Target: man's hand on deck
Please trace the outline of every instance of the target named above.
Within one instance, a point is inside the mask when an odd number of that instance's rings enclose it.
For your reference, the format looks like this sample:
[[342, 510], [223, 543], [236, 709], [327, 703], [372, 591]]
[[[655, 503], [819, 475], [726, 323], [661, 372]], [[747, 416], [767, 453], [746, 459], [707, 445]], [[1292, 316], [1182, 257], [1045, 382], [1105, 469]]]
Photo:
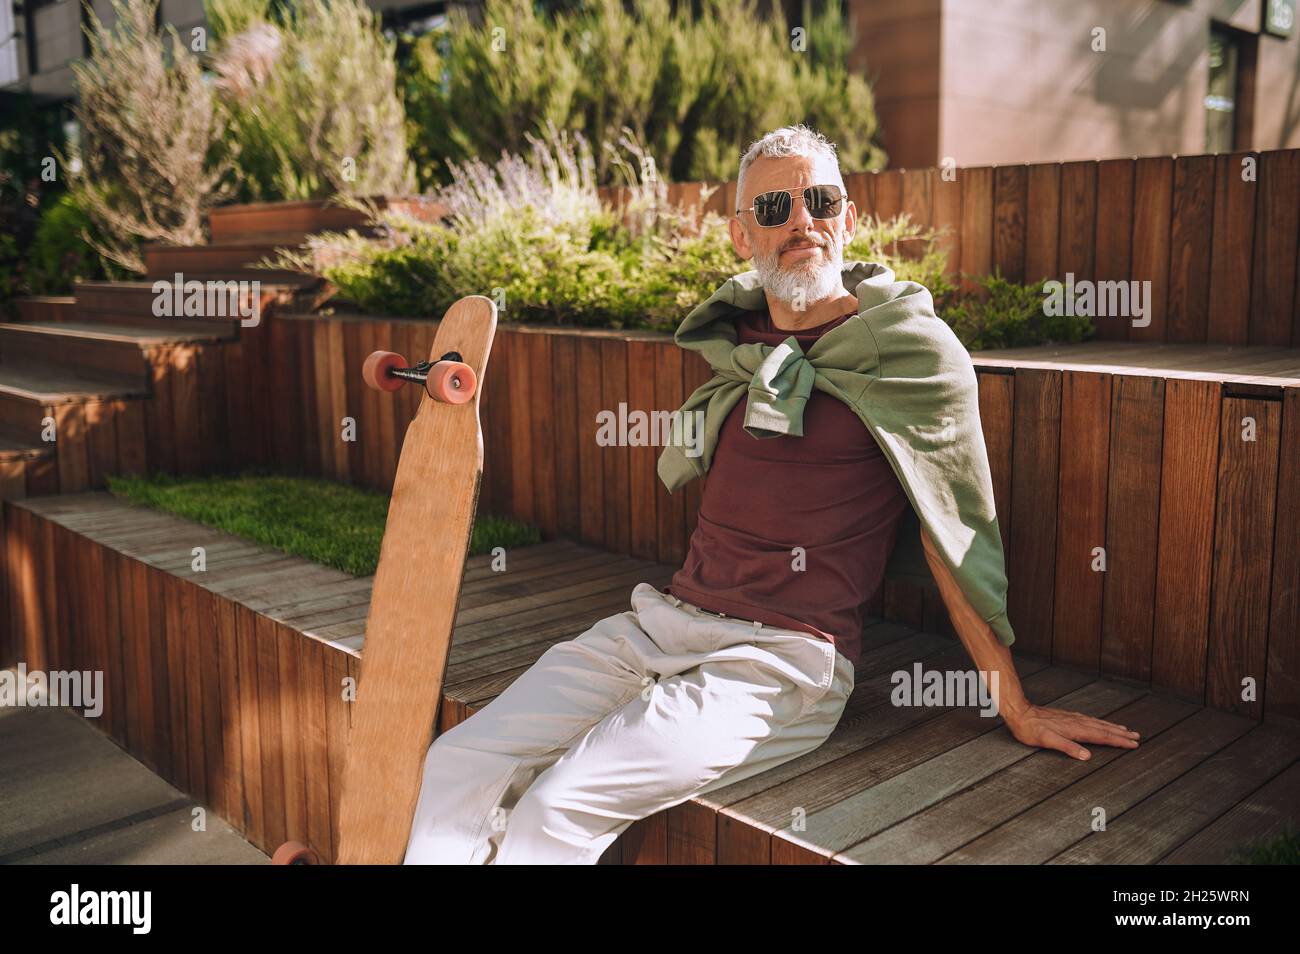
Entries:
[[921, 535], [924, 552], [960, 640], [980, 670], [998, 676], [994, 688], [996, 705], [1013, 736], [1026, 745], [1056, 749], [1078, 759], [1087, 760], [1092, 756], [1079, 742], [1086, 742], [1128, 748], [1137, 748], [1139, 734], [1121, 725], [1073, 711], [1033, 705], [1026, 697], [1015, 669], [1009, 649], [1003, 645], [966, 599], [927, 533], [922, 528]]
[[1092, 754], [1078, 742], [1086, 742], [1132, 749], [1139, 746], [1139, 733], [1119, 724], [1100, 719], [1078, 712], [1026, 703], [1018, 709], [1000, 713], [1014, 737], [1025, 745], [1056, 749], [1080, 760], [1088, 760]]

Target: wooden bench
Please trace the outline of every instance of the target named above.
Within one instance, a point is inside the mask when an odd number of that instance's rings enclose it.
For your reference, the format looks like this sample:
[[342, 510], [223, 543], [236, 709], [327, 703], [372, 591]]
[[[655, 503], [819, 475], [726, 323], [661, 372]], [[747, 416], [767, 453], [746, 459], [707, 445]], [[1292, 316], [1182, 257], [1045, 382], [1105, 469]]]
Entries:
[[[813, 753], [638, 822], [613, 845], [601, 863], [842, 863], [877, 862], [1174, 863], [1223, 861], [1250, 839], [1268, 835], [1300, 814], [1300, 728], [1285, 718], [1260, 721], [1159, 692], [1133, 680], [1109, 679], [1017, 652], [1017, 666], [1031, 700], [1122, 722], [1142, 732], [1143, 745], [1132, 751], [1096, 746], [1088, 762], [1018, 744], [1000, 722], [972, 708], [899, 707], [891, 704], [892, 674], [919, 663], [927, 670], [969, 669], [969, 660], [955, 640], [895, 623], [877, 621], [867, 630], [851, 702], [833, 735]], [[267, 852], [287, 837], [307, 838], [330, 858], [349, 715], [341, 688], [359, 674], [370, 583], [99, 492], [5, 502], [8, 636], [30, 669], [103, 669], [109, 689], [99, 727], [153, 770], [218, 813]], [[625, 610], [635, 582], [664, 586], [674, 567], [557, 540], [510, 552], [506, 572], [493, 572], [485, 556], [469, 559], [440, 718], [444, 730], [486, 705], [555, 642], [574, 638], [599, 618]], [[195, 546], [206, 548], [206, 571], [191, 570]], [[1091, 830], [1098, 808], [1105, 812], [1107, 832]]]

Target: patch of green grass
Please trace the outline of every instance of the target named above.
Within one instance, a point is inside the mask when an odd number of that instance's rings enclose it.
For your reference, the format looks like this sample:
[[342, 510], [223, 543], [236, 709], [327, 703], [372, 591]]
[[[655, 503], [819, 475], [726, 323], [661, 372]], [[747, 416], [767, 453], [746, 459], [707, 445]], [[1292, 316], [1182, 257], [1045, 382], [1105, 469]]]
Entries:
[[[236, 476], [178, 477], [164, 475], [108, 478], [110, 490], [120, 497], [210, 526], [361, 577], [375, 573], [390, 500], [387, 494], [321, 479], [248, 472]], [[509, 518], [479, 515], [473, 530], [470, 554], [488, 553], [496, 546], [507, 548], [541, 542], [538, 530]]]
[[1251, 842], [1239, 849], [1233, 859], [1236, 863], [1262, 865], [1273, 865], [1284, 864], [1289, 865], [1300, 864], [1300, 832], [1292, 822], [1287, 821], [1280, 832], [1268, 838]]

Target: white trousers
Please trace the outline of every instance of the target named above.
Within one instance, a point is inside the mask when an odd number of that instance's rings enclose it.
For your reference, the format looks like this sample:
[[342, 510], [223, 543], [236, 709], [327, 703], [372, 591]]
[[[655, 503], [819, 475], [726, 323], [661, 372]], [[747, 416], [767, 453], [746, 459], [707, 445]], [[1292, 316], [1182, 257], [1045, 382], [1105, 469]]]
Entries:
[[853, 665], [829, 643], [803, 633], [708, 613], [642, 582], [631, 592], [632, 609], [601, 620], [575, 639], [553, 645], [490, 704], [436, 738], [428, 751], [404, 864], [594, 864], [623, 831], [635, 822], [700, 794], [753, 776], [818, 748], [837, 726], [854, 684]]

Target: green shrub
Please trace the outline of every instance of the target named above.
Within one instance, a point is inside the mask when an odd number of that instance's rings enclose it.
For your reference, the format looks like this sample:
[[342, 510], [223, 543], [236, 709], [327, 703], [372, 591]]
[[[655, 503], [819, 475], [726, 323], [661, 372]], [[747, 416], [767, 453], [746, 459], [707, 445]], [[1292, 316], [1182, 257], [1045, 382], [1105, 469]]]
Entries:
[[[381, 230], [382, 238], [333, 233], [312, 237], [302, 252], [279, 253], [276, 266], [326, 275], [344, 299], [369, 312], [417, 317], [437, 317], [464, 295], [479, 294], [497, 299], [503, 320], [673, 332], [687, 313], [729, 277], [750, 267], [734, 254], [723, 217], [673, 206], [644, 149], [629, 135], [604, 148], [628, 189], [622, 217], [600, 200], [595, 183], [594, 157], [582, 136], [570, 137], [551, 128], [545, 140], [533, 138], [527, 156], [505, 155], [491, 167], [480, 161], [452, 165], [453, 181], [437, 195], [451, 211], [447, 223], [428, 223], [357, 201]], [[887, 221], [865, 215], [843, 257], [884, 264], [900, 279], [918, 281], [932, 293], [936, 310], [971, 350], [1051, 342], [1081, 341], [1093, 332], [1089, 318], [1044, 315], [1043, 281], [1027, 287], [995, 275], [980, 279], [980, 293], [962, 296], [950, 276], [941, 233], [901, 214]]]
[[[457, 6], [445, 27], [410, 42], [401, 76], [412, 148], [424, 188], [452, 181], [451, 163], [526, 151], [528, 134], [541, 135], [548, 125], [582, 133], [590, 142], [613, 141], [624, 127], [630, 128], [670, 179], [677, 181], [723, 180], [733, 175], [737, 160], [758, 132], [801, 121], [815, 127], [838, 144], [841, 165], [846, 173], [884, 167], [872, 92], [867, 82], [847, 67], [853, 34], [844, 24], [840, 0], [806, 7], [797, 25], [786, 23], [782, 10], [750, 0], [704, 0], [690, 5], [661, 0], [594, 0], [580, 9], [546, 13], [529, 0], [488, 0], [471, 14]], [[597, 155], [597, 180], [605, 185], [617, 177], [611, 161]], [[792, 27], [803, 28], [806, 49], [793, 50]]]
[[30, 293], [36, 295], [70, 295], [74, 281], [98, 280], [109, 276], [99, 255], [84, 237], [94, 226], [71, 193], [64, 193], [42, 216], [32, 246], [28, 263], [27, 285]]
[[362, 0], [301, 0], [289, 6], [269, 0], [206, 0], [205, 9], [215, 40], [211, 61], [230, 124], [229, 141], [238, 147], [240, 198], [246, 201], [300, 200], [329, 197], [336, 194], [375, 195], [408, 194], [414, 190], [413, 166], [407, 157], [404, 108], [397, 92], [394, 44], [381, 33], [379, 18]]
[[1288, 819], [1283, 823], [1281, 830], [1271, 837], [1252, 840], [1235, 851], [1230, 863], [1259, 864], [1300, 864], [1300, 831], [1292, 820]]
[[[545, 140], [532, 137], [528, 155], [505, 155], [491, 167], [481, 161], [452, 165], [453, 181], [437, 195], [451, 210], [448, 224], [431, 224], [357, 202], [385, 232], [379, 239], [336, 233], [313, 237], [302, 252], [280, 254], [277, 266], [325, 274], [345, 299], [370, 312], [420, 317], [438, 316], [463, 295], [482, 294], [498, 300], [504, 320], [673, 331], [687, 312], [730, 277], [749, 268], [733, 251], [724, 218], [695, 206], [681, 209], [669, 203], [667, 190], [646, 150], [630, 134], [602, 149], [628, 190], [623, 217], [599, 199], [591, 149], [580, 135], [570, 137], [551, 127]], [[889, 221], [864, 218], [844, 257], [882, 262], [903, 278], [925, 283], [941, 308], [953, 292], [938, 234], [903, 216]]]
[[[109, 490], [125, 499], [190, 519], [358, 576], [368, 576], [376, 571], [390, 498], [388, 494], [321, 479], [275, 475], [252, 470], [239, 476], [185, 477], [158, 475], [151, 477], [109, 477]], [[489, 553], [495, 546], [511, 547], [540, 542], [539, 531], [512, 519], [482, 515], [476, 517], [469, 553]]]
[[64, 184], [56, 178], [50, 182], [46, 160], [63, 140], [61, 107], [43, 105], [29, 92], [0, 92], [0, 110], [5, 120], [0, 132], [0, 316], [11, 317], [13, 297], [28, 294], [28, 260], [42, 214], [64, 190]]
[[893, 270], [897, 279], [915, 281], [925, 286], [931, 293], [936, 309], [940, 314], [949, 306], [957, 289], [947, 272], [947, 254], [939, 243], [944, 233], [913, 222], [907, 213], [901, 213], [892, 219], [882, 220], [872, 214], [861, 218], [853, 240], [845, 248], [844, 259], [883, 263]]
[[1044, 343], [1071, 343], [1092, 337], [1094, 329], [1091, 319], [1085, 316], [1050, 316], [1045, 313], [1044, 304], [1046, 297], [1043, 279], [1028, 286], [1010, 281], [997, 273], [977, 279], [982, 292], [964, 296], [939, 313], [970, 351], [1025, 346]]
[[12, 320], [13, 299], [22, 289], [25, 266], [16, 237], [4, 231], [0, 231], [0, 320]]
[[451, 303], [468, 294], [488, 295], [502, 305], [502, 319], [592, 326], [661, 328], [674, 327], [683, 304], [742, 268], [726, 240], [723, 220], [669, 204], [666, 185], [651, 172], [642, 180], [640, 171], [652, 168], [632, 139], [623, 141], [634, 161], [615, 156], [614, 164], [629, 180], [625, 221], [601, 201], [595, 183], [593, 154], [585, 139], [549, 129], [546, 141], [532, 137], [528, 155], [505, 155], [492, 166], [478, 160], [452, 166], [454, 181], [437, 195], [451, 210], [447, 224], [431, 224], [361, 202], [384, 235], [374, 240], [354, 233], [313, 236], [301, 252], [279, 254], [275, 265], [324, 274], [346, 299], [369, 311], [425, 317], [441, 315]]

